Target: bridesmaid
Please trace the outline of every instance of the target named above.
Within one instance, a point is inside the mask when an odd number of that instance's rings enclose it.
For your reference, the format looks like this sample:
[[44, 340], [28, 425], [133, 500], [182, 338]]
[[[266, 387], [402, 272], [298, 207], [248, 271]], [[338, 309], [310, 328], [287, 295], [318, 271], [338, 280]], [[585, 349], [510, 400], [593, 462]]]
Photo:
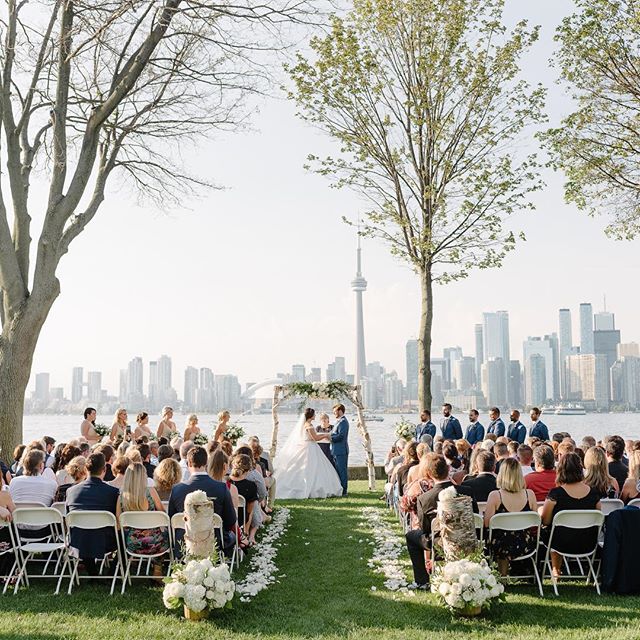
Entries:
[[131, 429], [127, 422], [128, 422], [127, 417], [128, 418], [126, 409], [121, 408], [116, 411], [110, 434], [110, 441], [115, 442], [118, 440], [131, 440]]
[[176, 433], [178, 430], [174, 421], [172, 420], [174, 413], [173, 409], [166, 405], [162, 410], [162, 419], [157, 428], [157, 438], [166, 437], [169, 441], [171, 433]]
[[218, 417], [219, 423], [214, 435], [214, 440], [220, 442], [225, 439], [225, 434], [230, 417], [230, 412], [227, 410], [219, 412]]
[[152, 433], [150, 428], [148, 424], [149, 420], [149, 415], [145, 412], [141, 412], [137, 415], [136, 420], [137, 426], [134, 432], [134, 441], [144, 436], [148, 438], [152, 438]]
[[196, 435], [202, 433], [198, 425], [198, 418], [196, 414], [192, 414], [187, 418], [187, 423], [184, 434], [184, 441], [186, 442], [194, 439]]
[[94, 428], [97, 414], [95, 408], [89, 407], [84, 410], [84, 419], [80, 426], [81, 434], [87, 441], [91, 445], [98, 443], [101, 438], [96, 432]]

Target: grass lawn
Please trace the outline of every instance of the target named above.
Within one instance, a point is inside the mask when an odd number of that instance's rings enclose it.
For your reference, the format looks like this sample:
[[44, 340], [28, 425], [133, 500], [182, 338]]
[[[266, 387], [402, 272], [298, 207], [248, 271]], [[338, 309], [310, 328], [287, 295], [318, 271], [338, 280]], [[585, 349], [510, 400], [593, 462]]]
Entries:
[[549, 636], [582, 640], [635, 640], [640, 638], [640, 598], [597, 596], [594, 589], [580, 585], [561, 584], [559, 599], [553, 596], [549, 585], [542, 600], [530, 587], [507, 587], [507, 602], [489, 616], [471, 620], [457, 620], [437, 605], [433, 595], [421, 592], [410, 598], [385, 590], [382, 577], [366, 567], [372, 548], [364, 542], [370, 539], [369, 531], [361, 526], [361, 510], [366, 505], [383, 506], [375, 494], [367, 492], [364, 481], [350, 484], [351, 495], [344, 500], [289, 502], [292, 511], [289, 530], [283, 539], [276, 563], [284, 577], [247, 604], [236, 601], [232, 610], [224, 612], [203, 623], [182, 621], [180, 612], [163, 609], [161, 588], [135, 582], [124, 595], [109, 596], [107, 585], [90, 586], [85, 582], [71, 595], [52, 596], [53, 583], [39, 581], [16, 596], [0, 596], [0, 639], [58, 640], [203, 639], [244, 639], [286, 640], [311, 637], [327, 639], [347, 638], [355, 640], [407, 640], [427, 637], [442, 640], [542, 640]]

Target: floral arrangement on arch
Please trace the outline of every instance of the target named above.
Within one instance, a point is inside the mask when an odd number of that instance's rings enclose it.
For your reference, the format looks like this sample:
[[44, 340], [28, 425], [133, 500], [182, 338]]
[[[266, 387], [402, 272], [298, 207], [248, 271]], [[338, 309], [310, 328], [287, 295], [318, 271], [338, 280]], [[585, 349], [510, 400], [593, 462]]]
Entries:
[[354, 387], [345, 381], [341, 380], [334, 380], [324, 383], [298, 382], [289, 383], [283, 386], [284, 399], [299, 396], [303, 398], [299, 408], [302, 408], [308, 399], [330, 399], [336, 401], [350, 400]]
[[235, 591], [235, 585], [231, 578], [229, 570], [226, 564], [219, 564], [215, 554], [211, 557], [200, 559], [192, 559], [173, 565], [170, 576], [164, 579], [163, 601], [166, 608], [173, 609], [183, 606], [192, 611], [198, 613], [208, 610], [226, 608], [230, 608]]
[[235, 423], [229, 423], [224, 434], [225, 438], [231, 441], [234, 447], [238, 442], [245, 434], [244, 429], [239, 425]]
[[443, 604], [453, 612], [462, 615], [477, 615], [483, 610], [487, 610], [495, 603], [504, 599], [504, 586], [500, 583], [498, 573], [491, 568], [485, 559], [468, 558], [449, 562], [437, 566], [431, 578], [431, 589], [438, 597]]
[[415, 425], [411, 423], [403, 417], [394, 425], [395, 429], [395, 434], [397, 438], [402, 438], [408, 441], [412, 440], [414, 438], [416, 429]]
[[203, 433], [199, 433], [194, 436], [193, 441], [195, 445], [204, 446], [208, 444], [209, 440], [208, 436]]

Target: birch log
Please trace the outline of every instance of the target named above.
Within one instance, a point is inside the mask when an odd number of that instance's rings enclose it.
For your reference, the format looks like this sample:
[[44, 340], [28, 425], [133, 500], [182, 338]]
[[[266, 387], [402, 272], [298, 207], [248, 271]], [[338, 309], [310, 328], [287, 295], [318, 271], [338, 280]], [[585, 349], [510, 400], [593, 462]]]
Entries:
[[279, 425], [278, 408], [280, 401], [280, 395], [283, 389], [283, 386], [275, 386], [274, 390], [272, 406], [272, 428], [271, 443], [269, 455], [272, 462], [275, 458], [277, 447]]
[[354, 388], [352, 400], [357, 410], [358, 421], [357, 426], [363, 441], [363, 446], [366, 453], [366, 457], [368, 476], [368, 486], [369, 490], [375, 490], [375, 467], [370, 435], [367, 430], [364, 413], [364, 407], [360, 393], [360, 385]]

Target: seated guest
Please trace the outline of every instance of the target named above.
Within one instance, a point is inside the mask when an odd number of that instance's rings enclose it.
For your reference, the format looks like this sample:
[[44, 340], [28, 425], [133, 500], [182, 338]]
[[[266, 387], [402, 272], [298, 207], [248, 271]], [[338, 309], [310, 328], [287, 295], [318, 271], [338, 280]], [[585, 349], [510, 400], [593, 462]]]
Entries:
[[[542, 524], [548, 527], [552, 526], [553, 518], [558, 512], [568, 510], [586, 510], [601, 509], [600, 497], [599, 492], [585, 483], [584, 478], [584, 471], [578, 455], [574, 453], [567, 453], [559, 460], [557, 472], [557, 486], [550, 490], [547, 498], [541, 510]], [[558, 552], [551, 553], [552, 575], [558, 578], [561, 574], [563, 561], [562, 552], [571, 553], [585, 553], [593, 549], [597, 539], [597, 532], [596, 528], [575, 530], [564, 527], [559, 527], [555, 529], [552, 545]]]
[[112, 470], [112, 465], [115, 454], [115, 450], [111, 445], [107, 444], [102, 444], [95, 447], [94, 452], [101, 453], [105, 456], [106, 468], [104, 479], [105, 482], [109, 482], [115, 478], [115, 476]]
[[475, 466], [478, 472], [476, 476], [469, 476], [463, 481], [462, 486], [466, 488], [474, 498], [476, 502], [486, 502], [490, 493], [496, 489], [496, 478], [495, 474], [496, 460], [492, 452], [484, 450], [480, 450], [474, 460]]
[[[126, 470], [123, 484], [117, 504], [116, 513], [118, 520], [123, 512], [136, 511], [164, 511], [160, 498], [155, 489], [147, 487], [147, 473], [145, 467], [138, 463], [133, 463]], [[169, 531], [167, 527], [156, 527], [145, 529], [139, 529], [124, 527], [124, 535], [126, 547], [133, 552], [146, 555], [153, 555], [168, 550], [169, 546]], [[154, 559], [153, 575], [160, 577], [162, 573], [162, 560]]]
[[518, 446], [517, 453], [517, 458], [521, 466], [521, 469], [524, 477], [533, 472], [533, 449], [529, 445], [523, 444]]
[[77, 456], [68, 463], [65, 469], [68, 477], [71, 478], [72, 482], [64, 484], [58, 486], [54, 501], [57, 502], [65, 502], [68, 489], [74, 485], [87, 479], [88, 473], [86, 467], [86, 459], [82, 456]]
[[421, 458], [420, 463], [411, 469], [410, 476], [413, 476], [413, 480], [407, 483], [400, 503], [400, 507], [403, 512], [410, 514], [410, 529], [416, 529], [420, 526], [417, 520], [417, 498], [424, 493], [433, 487], [433, 482], [428, 472], [427, 465], [427, 456], [431, 453], [425, 443], [420, 443], [417, 448], [420, 455], [421, 445], [425, 445]]
[[538, 502], [542, 502], [547, 499], [548, 492], [556, 486], [555, 457], [552, 448], [545, 444], [541, 444], [534, 449], [533, 453], [535, 472], [528, 474], [525, 478], [525, 482], [527, 489], [531, 489], [534, 493]]
[[[496, 480], [497, 489], [489, 494], [484, 514], [484, 525], [488, 528], [491, 519], [495, 514], [506, 513], [537, 512], [537, 504], [535, 494], [530, 489], [526, 489], [524, 478], [519, 461], [509, 457], [502, 464]], [[515, 531], [496, 530], [493, 534], [490, 549], [492, 556], [497, 562], [498, 568], [502, 576], [507, 576], [510, 560], [529, 554], [535, 549], [536, 539], [529, 530]]]
[[161, 461], [159, 465], [155, 468], [154, 475], [154, 486], [156, 491], [159, 496], [161, 501], [168, 501], [172, 490], [175, 485], [181, 482], [182, 474], [180, 466], [178, 462], [169, 457]]
[[584, 436], [581, 443], [581, 447], [586, 454], [586, 452], [589, 448], [594, 447], [597, 445], [595, 438], [592, 436]]
[[190, 440], [189, 440], [182, 443], [179, 448], [180, 452], [180, 459], [179, 463], [181, 468], [182, 474], [182, 481], [185, 482], [189, 479], [190, 473], [188, 463], [188, 454], [190, 450], [194, 447], [194, 443]]
[[510, 458], [510, 455], [507, 443], [496, 441], [492, 451], [496, 459], [496, 473], [499, 473], [500, 466], [503, 460]]
[[13, 453], [13, 461], [9, 469], [12, 477], [22, 474], [22, 469], [21, 460], [26, 448], [26, 444], [21, 444], [16, 446]]
[[[37, 449], [32, 449], [22, 458], [23, 474], [14, 478], [9, 485], [9, 492], [14, 503], [38, 503], [48, 507], [52, 504], [57, 488], [57, 482], [48, 475], [44, 475], [45, 470], [44, 461], [44, 451]], [[51, 470], [47, 469], [52, 476]]]
[[233, 457], [231, 461], [231, 465], [230, 482], [237, 487], [239, 495], [243, 496], [246, 502], [245, 523], [239, 523], [244, 530], [244, 533], [247, 539], [243, 538], [240, 542], [240, 546], [244, 548], [252, 546], [255, 542], [255, 535], [257, 528], [253, 519], [253, 514], [254, 510], [259, 509], [257, 484], [246, 477], [251, 470], [251, 461], [250, 457], [244, 454], [238, 454]]
[[44, 436], [42, 439], [42, 445], [44, 449], [45, 457], [45, 468], [49, 468], [52, 467], [55, 461], [55, 457], [54, 453], [55, 447], [55, 439], [50, 436]]
[[609, 474], [617, 480], [619, 486], [623, 486], [628, 477], [628, 467], [623, 461], [623, 457], [625, 448], [623, 439], [618, 436], [612, 436], [607, 439], [606, 446], [606, 454], [608, 462], [608, 468]]
[[[251, 469], [247, 475], [247, 479], [255, 483], [258, 491], [258, 499], [261, 504], [263, 504], [267, 497], [267, 489], [265, 479], [263, 475], [262, 468], [255, 462], [254, 453], [251, 447], [245, 445], [238, 448], [235, 455], [243, 454], [249, 457], [251, 465]], [[253, 517], [253, 525], [257, 527], [261, 526], [264, 520], [260, 509], [255, 509]]]
[[624, 484], [620, 497], [625, 503], [625, 504], [634, 499], [640, 497], [640, 451], [635, 450], [630, 454], [629, 461], [629, 468], [628, 477]]
[[458, 470], [462, 468], [462, 463], [458, 456], [458, 450], [454, 442], [448, 441], [443, 444], [443, 449], [442, 453], [444, 456], [450, 468], [450, 474], [454, 473]]
[[66, 467], [72, 460], [80, 455], [80, 448], [71, 444], [66, 444], [61, 454], [59, 462], [55, 471], [55, 476], [57, 484], [60, 486], [67, 484], [73, 484], [73, 478], [66, 472]]
[[207, 469], [210, 476], [216, 481], [225, 483], [230, 492], [233, 504], [236, 510], [238, 507], [238, 490], [231, 482], [228, 476], [229, 460], [227, 456], [221, 448], [218, 448], [208, 459]]
[[404, 457], [403, 461], [394, 471], [392, 475], [392, 481], [397, 487], [399, 498], [403, 495], [404, 487], [406, 483], [408, 474], [410, 469], [418, 464], [419, 462], [417, 454], [417, 445], [415, 442], [411, 442], [404, 448]]
[[[273, 504], [275, 497], [276, 480], [273, 476], [271, 471], [269, 459], [264, 457], [264, 451], [259, 442], [253, 439], [249, 445], [251, 449], [253, 456], [256, 469], [258, 468], [261, 470], [265, 485], [268, 493], [267, 498], [268, 503]], [[271, 508], [265, 505], [264, 509], [265, 513], [269, 514], [272, 512]]]
[[[9, 522], [12, 520], [12, 514], [16, 507], [12, 499], [9, 491], [5, 490], [6, 484], [4, 477], [0, 477], [0, 521]], [[8, 553], [0, 555], [0, 575], [7, 576], [11, 570], [14, 560], [13, 554]], [[0, 550], [10, 549], [11, 539], [10, 527], [0, 527]]]
[[610, 475], [608, 471], [608, 464], [604, 450], [598, 447], [593, 447], [588, 449], [584, 457], [585, 479], [585, 483], [598, 492], [600, 498], [605, 499], [617, 498], [620, 492], [620, 489], [617, 480]]
[[136, 446], [137, 449], [140, 453], [143, 465], [146, 471], [148, 478], [153, 478], [153, 476], [155, 469], [154, 465], [151, 462], [151, 449], [148, 443], [143, 443]]
[[[24, 461], [26, 457], [31, 451], [36, 450], [43, 452], [43, 461], [45, 456], [45, 450], [43, 445], [41, 441], [35, 440], [28, 444], [25, 449], [22, 457], [21, 464], [24, 468]], [[41, 475], [45, 478], [50, 480], [55, 481], [55, 475], [50, 467], [45, 466], [43, 471]]]
[[390, 482], [393, 471], [397, 465], [401, 464], [404, 458], [404, 454], [403, 452], [406, 445], [406, 440], [399, 438], [392, 446], [385, 459], [385, 471]]
[[163, 444], [159, 446], [158, 453], [158, 463], [162, 462], [165, 459], [173, 459], [174, 451], [172, 447], [168, 444]]
[[515, 441], [509, 441], [507, 444], [508, 449], [509, 453], [509, 457], [516, 459], [517, 457], [517, 452], [519, 445], [519, 443]]
[[124, 482], [124, 476], [127, 469], [130, 466], [131, 462], [130, 458], [126, 456], [118, 456], [112, 465], [112, 471], [115, 476], [113, 480], [108, 482], [108, 484], [120, 490]]
[[[88, 479], [69, 488], [66, 499], [68, 513], [77, 510], [95, 510], [108, 511], [115, 515], [119, 491], [103, 481], [106, 468], [105, 456], [100, 453], [89, 454], [86, 465], [89, 475]], [[116, 549], [116, 541], [113, 529], [109, 528], [90, 530], [72, 528], [70, 534], [70, 546], [78, 550], [79, 557], [84, 561], [87, 572], [91, 575], [95, 575], [97, 571], [95, 560], [102, 558]]]
[[[417, 517], [419, 528], [407, 532], [406, 536], [407, 546], [413, 567], [414, 581], [418, 588], [423, 589], [427, 588], [429, 584], [429, 578], [426, 567], [425, 554], [431, 547], [431, 524], [437, 513], [437, 506], [440, 492], [449, 487], [455, 486], [449, 479], [449, 466], [443, 456], [433, 453], [426, 455], [426, 470], [433, 483], [433, 487], [418, 497], [416, 505]], [[471, 492], [466, 486], [461, 486], [456, 488], [458, 495], [468, 495], [472, 497]], [[474, 511], [477, 512], [477, 505], [474, 499], [473, 503]]]
[[564, 440], [558, 444], [557, 451], [557, 456], [558, 460], [563, 456], [569, 453], [575, 453], [575, 445], [570, 440]]
[[151, 465], [155, 468], [159, 463], [159, 444], [157, 440], [152, 440], [148, 443], [150, 448], [150, 459]]
[[[189, 478], [185, 481], [174, 485], [170, 495], [168, 512], [170, 517], [177, 513], [184, 512], [184, 500], [188, 494], [198, 490], [204, 491], [208, 497], [214, 499], [214, 511], [222, 518], [224, 531], [223, 546], [225, 553], [231, 552], [235, 544], [234, 530], [237, 518], [229, 490], [224, 483], [214, 480], [206, 472], [207, 460], [207, 454], [205, 448], [198, 446], [192, 446], [187, 454], [187, 462], [189, 470]], [[181, 539], [180, 530], [177, 534], [179, 544]]]
[[415, 482], [421, 475], [420, 466], [426, 455], [430, 452], [430, 448], [425, 442], [419, 442], [416, 448], [416, 452], [418, 460], [418, 464], [411, 467], [408, 473], [403, 494], [404, 496], [407, 490], [413, 482]]

